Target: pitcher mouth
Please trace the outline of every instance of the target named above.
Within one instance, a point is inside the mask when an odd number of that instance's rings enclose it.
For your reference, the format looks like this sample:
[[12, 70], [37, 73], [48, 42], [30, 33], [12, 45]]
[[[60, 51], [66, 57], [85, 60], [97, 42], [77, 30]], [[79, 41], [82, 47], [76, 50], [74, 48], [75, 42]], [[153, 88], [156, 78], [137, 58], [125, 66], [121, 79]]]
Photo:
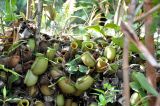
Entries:
[[78, 44], [76, 42], [72, 42], [71, 45], [72, 50], [73, 49], [77, 49], [78, 48]]
[[93, 49], [93, 44], [89, 43], [90, 44], [85, 44], [86, 47], [90, 49]]
[[61, 57], [57, 57], [56, 60], [57, 63], [63, 63], [64, 61], [65, 60]]
[[29, 101], [27, 99], [23, 99], [19, 101], [21, 102], [18, 103], [18, 106], [29, 106]]

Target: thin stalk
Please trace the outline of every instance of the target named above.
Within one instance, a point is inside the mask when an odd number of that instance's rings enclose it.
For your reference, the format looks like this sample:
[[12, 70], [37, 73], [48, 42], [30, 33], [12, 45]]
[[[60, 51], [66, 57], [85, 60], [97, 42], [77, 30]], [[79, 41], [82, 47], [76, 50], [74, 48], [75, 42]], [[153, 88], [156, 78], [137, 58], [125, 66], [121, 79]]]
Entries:
[[[151, 31], [151, 27], [153, 20], [151, 13], [153, 12], [150, 12], [152, 8], [152, 0], [144, 0], [144, 10], [145, 12], [149, 12], [145, 17], [145, 24], [144, 22], [145, 26], [145, 44], [147, 48], [152, 55], [154, 55], [155, 52], [154, 43], [153, 33]], [[156, 72], [154, 67], [148, 62], [147, 61], [145, 65], [146, 69], [146, 76], [150, 85], [156, 89], [157, 88], [156, 79]], [[150, 99], [149, 97], [149, 106], [154, 106], [155, 104], [155, 97], [151, 97]], [[151, 11], [155, 10], [154, 11], [158, 9], [154, 9]], [[160, 6], [159, 4], [158, 7]], [[149, 95], [151, 95], [150, 93]]]
[[[123, 84], [124, 88], [123, 95], [125, 100], [124, 105], [125, 106], [130, 106], [130, 94], [129, 79], [129, 57], [128, 59], [129, 55], [129, 49], [128, 51], [129, 45], [128, 47], [129, 43], [129, 39], [128, 41], [127, 37], [125, 37], [124, 40], [123, 56], [123, 78], [124, 86]], [[130, 5], [129, 6], [128, 15], [129, 13], [128, 18], [128, 23], [130, 27], [132, 25], [135, 13], [136, 3], [137, 5], [137, 0], [132, 0]]]
[[148, 16], [152, 14], [160, 8], [160, 4], [157, 5], [148, 11], [145, 11], [147, 12], [143, 14], [135, 19], [134, 22], [136, 22], [140, 21], [144, 19]]
[[38, 7], [37, 12], [37, 23], [36, 27], [37, 25], [36, 36], [36, 45], [38, 48], [40, 38], [40, 34], [41, 24], [42, 15], [43, 5], [43, 0], [38, 0], [38, 2], [37, 9]]
[[128, 73], [129, 69], [129, 65], [128, 62], [129, 64], [128, 53], [129, 53], [128, 48], [129, 42], [127, 38], [125, 37], [124, 41], [123, 56], [123, 84], [124, 82], [123, 87], [124, 87], [123, 92], [124, 100], [125, 98], [124, 106], [130, 106], [129, 100], [130, 96], [129, 80], [129, 71]]
[[26, 13], [26, 17], [27, 21], [31, 16], [32, 11], [31, 13], [32, 10], [31, 9], [32, 0], [27, 0], [27, 4]]
[[123, 5], [122, 0], [119, 0], [118, 3], [116, 11], [114, 18], [114, 23], [117, 24], [119, 23], [120, 17], [119, 19], [120, 15], [120, 10], [122, 3]]

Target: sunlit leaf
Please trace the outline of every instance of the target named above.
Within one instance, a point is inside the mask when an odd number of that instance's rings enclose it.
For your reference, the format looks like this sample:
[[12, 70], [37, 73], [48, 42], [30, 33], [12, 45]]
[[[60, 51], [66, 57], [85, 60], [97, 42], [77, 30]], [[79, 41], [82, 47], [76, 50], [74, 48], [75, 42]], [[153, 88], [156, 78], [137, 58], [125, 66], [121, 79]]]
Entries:
[[113, 86], [111, 84], [107, 83], [105, 83], [104, 85], [103, 83], [103, 88], [106, 89], [110, 90]]
[[88, 67], [81, 65], [79, 65], [79, 71], [82, 73], [86, 73], [88, 71]]
[[98, 25], [94, 26], [90, 26], [86, 27], [86, 29], [91, 30], [92, 30], [99, 33], [103, 35], [105, 35], [105, 33], [103, 29]]
[[100, 93], [105, 94], [105, 91], [104, 91], [100, 89], [93, 89], [96, 91]]
[[100, 94], [102, 95], [99, 95], [99, 99], [101, 104], [104, 106], [107, 104], [107, 101], [104, 95]]
[[5, 101], [12, 103], [16, 103], [20, 101], [22, 99], [20, 98], [9, 98]]
[[104, 28], [109, 28], [119, 31], [120, 30], [120, 26], [117, 25], [113, 23], [109, 23], [105, 25]]
[[7, 93], [7, 91], [5, 86], [4, 85], [3, 92], [3, 97], [5, 100]]

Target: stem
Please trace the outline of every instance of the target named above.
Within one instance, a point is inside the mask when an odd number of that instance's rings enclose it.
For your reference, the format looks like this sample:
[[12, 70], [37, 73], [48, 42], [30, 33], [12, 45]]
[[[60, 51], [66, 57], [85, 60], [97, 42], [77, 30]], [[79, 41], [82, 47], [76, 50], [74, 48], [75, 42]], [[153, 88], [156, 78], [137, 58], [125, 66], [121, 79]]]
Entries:
[[31, 13], [31, 7], [32, 1], [31, 0], [27, 0], [27, 4], [26, 13], [26, 17], [27, 21], [31, 16], [32, 11]]
[[[154, 42], [153, 33], [151, 31], [151, 27], [153, 19], [151, 14], [153, 10], [154, 10], [154, 11], [158, 9], [156, 9], [151, 10], [152, 8], [152, 0], [144, 0], [144, 11], [147, 12], [147, 11], [150, 12], [146, 15], [145, 20], [145, 44], [147, 48], [152, 55], [154, 55], [155, 50], [154, 46]], [[157, 86], [156, 81], [156, 72], [154, 67], [148, 62], [147, 61], [145, 65], [146, 69], [146, 76], [148, 80], [148, 81], [151, 85], [152, 87], [156, 89]], [[149, 106], [154, 106], [155, 104], [155, 97], [151, 97], [150, 99], [149, 97]], [[158, 8], [160, 5], [159, 3]], [[151, 95], [150, 93], [149, 95]]]
[[118, 3], [116, 12], [114, 18], [114, 22], [115, 24], [119, 24], [120, 18], [120, 9], [122, 4], [123, 4], [122, 0], [119, 0]]
[[147, 12], [138, 17], [133, 21], [136, 22], [137, 22], [142, 20], [156, 11], [160, 8], [160, 4], [157, 5], [151, 9]]
[[125, 36], [124, 42], [123, 57], [123, 80], [124, 86], [123, 84], [124, 87], [123, 92], [124, 100], [125, 98], [124, 106], [130, 106], [129, 100], [130, 96], [129, 80], [129, 71], [128, 73], [129, 69], [129, 63], [128, 65], [129, 61], [128, 56], [129, 51], [128, 50], [128, 46], [129, 42], [127, 38]]
[[[128, 44], [129, 46], [129, 41], [127, 37], [125, 37], [124, 40], [123, 56], [123, 78], [124, 86], [123, 84], [124, 88], [123, 95], [125, 100], [124, 105], [125, 106], [130, 106], [130, 95], [129, 80], [129, 61], [128, 56], [129, 52], [128, 48], [129, 48]], [[128, 18], [128, 23], [130, 27], [132, 25], [135, 13], [136, 3], [137, 5], [137, 0], [132, 0], [130, 5], [129, 6], [128, 15], [129, 13]]]
[[146, 48], [142, 42], [141, 43], [137, 35], [133, 29], [127, 24], [122, 21], [121, 23], [121, 27], [122, 31], [129, 40], [136, 45], [137, 48], [141, 51], [148, 62], [154, 67], [158, 69], [160, 68], [160, 64], [158, 63], [157, 62], [157, 61], [147, 48]]
[[38, 4], [37, 9], [38, 7], [37, 12], [37, 23], [36, 27], [37, 25], [36, 36], [36, 46], [38, 47], [40, 39], [40, 33], [41, 25], [42, 13], [43, 5], [43, 1], [42, 0], [38, 0]]

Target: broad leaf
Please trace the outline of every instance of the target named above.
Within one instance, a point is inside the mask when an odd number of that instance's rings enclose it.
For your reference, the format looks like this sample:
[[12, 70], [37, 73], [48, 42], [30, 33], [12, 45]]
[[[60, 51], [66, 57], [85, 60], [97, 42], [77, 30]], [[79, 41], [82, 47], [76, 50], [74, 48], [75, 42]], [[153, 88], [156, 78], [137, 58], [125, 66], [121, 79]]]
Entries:
[[7, 91], [5, 86], [4, 85], [3, 92], [3, 98], [6, 99]]
[[113, 23], [109, 23], [105, 25], [104, 28], [110, 28], [115, 30], [118, 31], [120, 30], [120, 27], [117, 25]]
[[107, 104], [107, 101], [104, 95], [100, 94], [102, 95], [99, 95], [99, 99], [100, 103], [104, 106]]
[[79, 65], [79, 71], [82, 73], [86, 73], [88, 71], [88, 67], [81, 65]]
[[141, 88], [142, 89], [140, 84], [135, 82], [131, 82], [130, 85], [130, 86], [132, 89], [133, 90], [137, 92], [140, 92]]
[[[119, 38], [112, 37], [112, 41], [117, 45], [119, 45], [122, 49], [123, 47], [123, 42], [124, 44], [123, 40], [124, 41], [123, 38], [124, 37], [117, 37]], [[130, 51], [138, 53], [139, 51], [137, 47], [132, 43], [129, 44], [129, 49]]]
[[138, 81], [142, 88], [146, 90], [148, 92], [154, 95], [154, 96], [158, 96], [159, 95], [157, 91], [149, 84], [145, 76], [143, 76], [145, 75], [139, 72], [134, 72], [133, 74], [134, 78]]
[[68, 68], [68, 72], [71, 74], [73, 74], [77, 72], [78, 71], [78, 67], [76, 66], [69, 66]]
[[103, 35], [104, 37], [105, 33], [104, 31], [101, 27], [97, 25], [95, 26], [90, 26], [86, 27], [86, 29], [94, 31], [99, 33]]

